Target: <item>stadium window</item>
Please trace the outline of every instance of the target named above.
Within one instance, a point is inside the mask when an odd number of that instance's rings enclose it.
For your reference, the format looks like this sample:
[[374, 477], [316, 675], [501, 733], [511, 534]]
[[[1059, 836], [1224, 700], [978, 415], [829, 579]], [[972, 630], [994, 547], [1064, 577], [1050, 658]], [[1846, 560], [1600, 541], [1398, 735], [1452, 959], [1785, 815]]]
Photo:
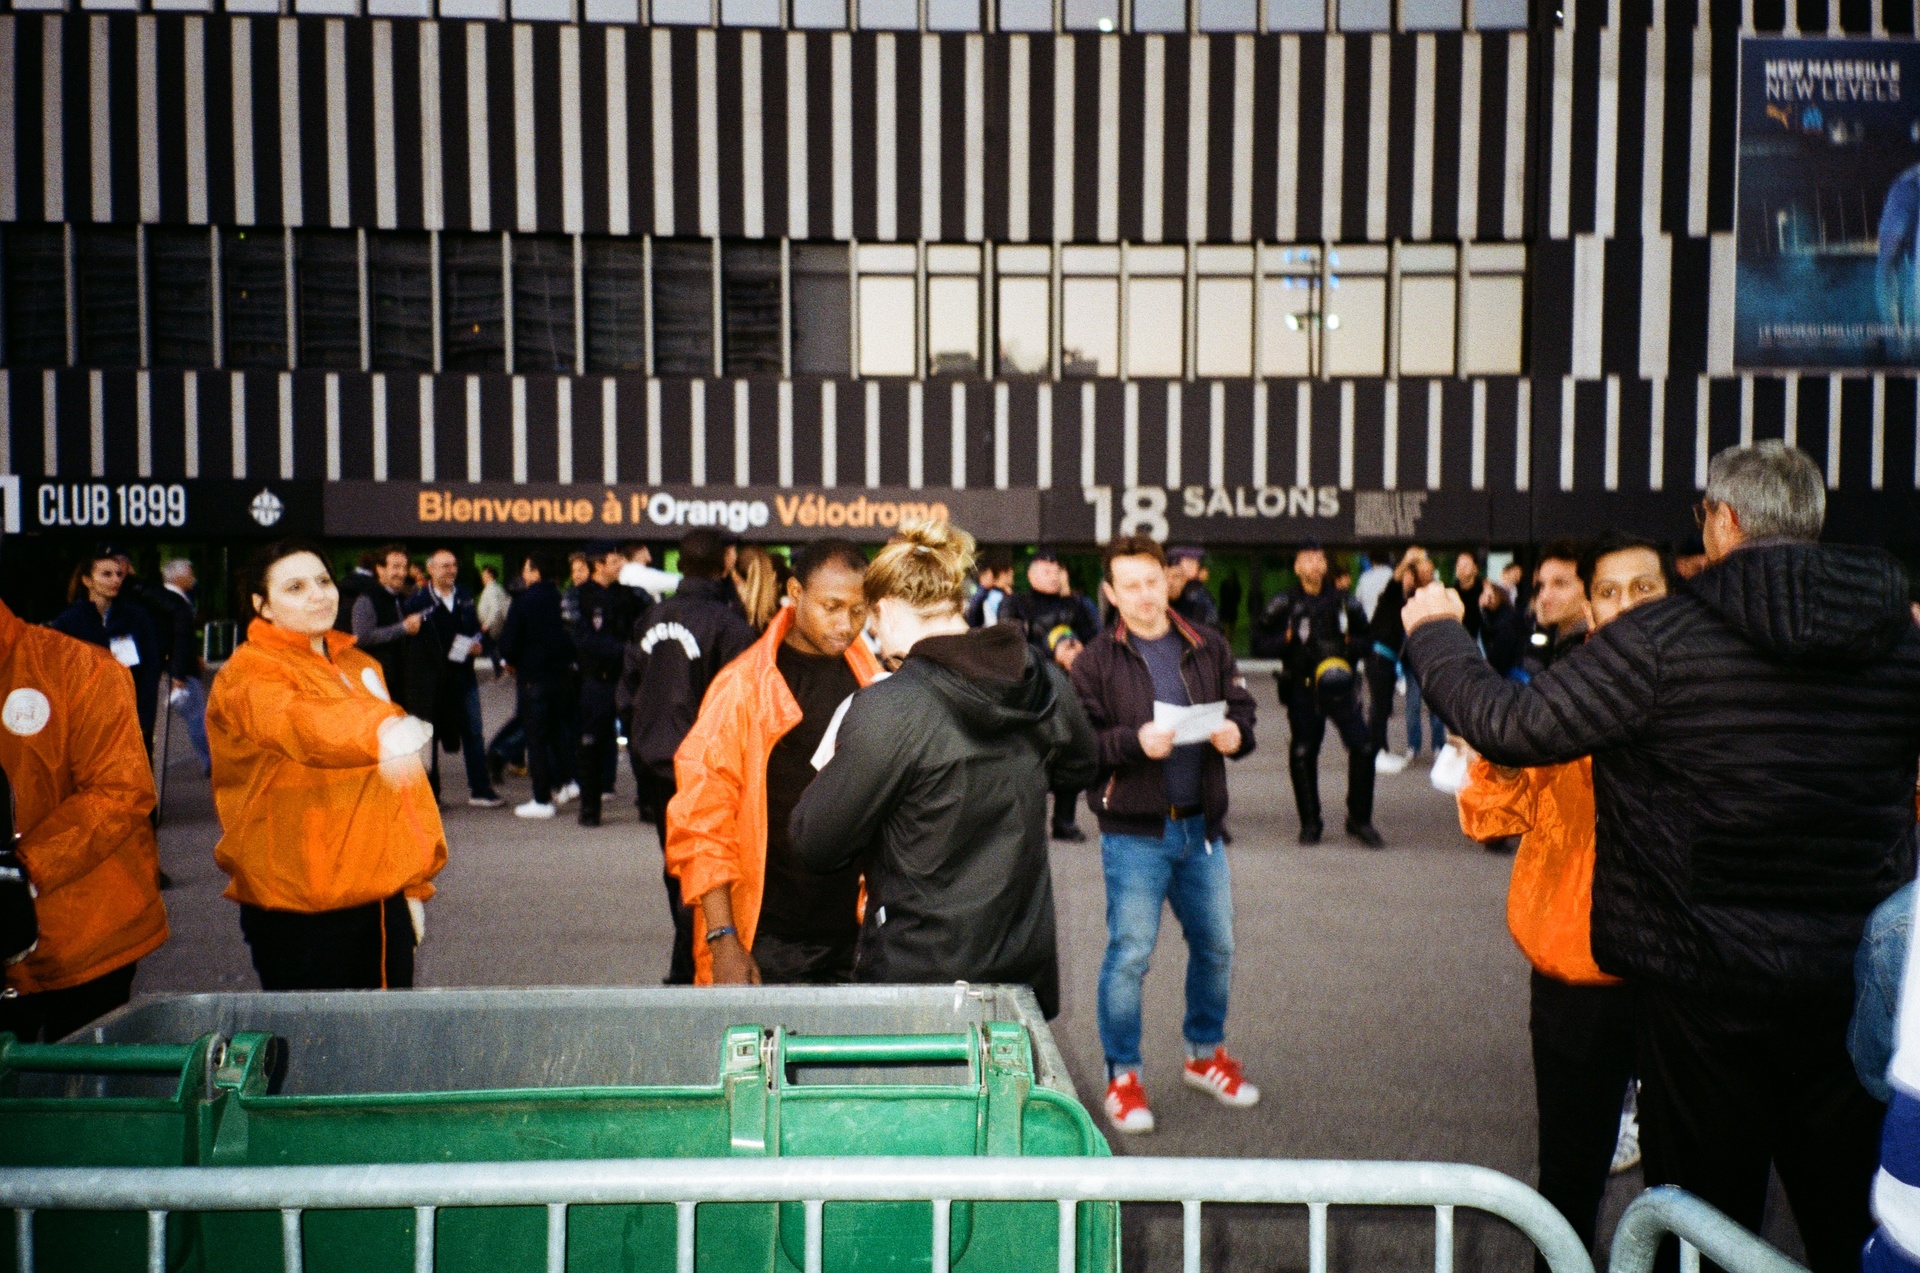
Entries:
[[1126, 305], [1126, 374], [1130, 377], [1178, 378], [1185, 373], [1185, 286], [1186, 248], [1175, 246], [1141, 246], [1129, 248], [1126, 255], [1127, 284]]
[[1319, 286], [1320, 248], [1283, 246], [1263, 250], [1263, 276], [1260, 281], [1261, 327], [1260, 375], [1275, 377], [1306, 377], [1315, 373], [1318, 347], [1322, 336]]
[[835, 30], [847, 28], [847, 0], [790, 0], [790, 24], [797, 29], [818, 29]]
[[592, 238], [583, 240], [583, 275], [587, 369], [598, 374], [646, 372], [646, 244], [638, 237]]
[[1265, 0], [1267, 30], [1271, 32], [1294, 31], [1320, 32], [1326, 30], [1326, 11], [1324, 0]]
[[1410, 31], [1427, 30], [1457, 30], [1462, 27], [1463, 0], [1400, 0], [1403, 28]]
[[998, 30], [1010, 32], [1051, 32], [1054, 28], [1054, 13], [1052, 0], [998, 0], [996, 17]]
[[76, 226], [76, 287], [79, 363], [91, 367], [135, 367], [141, 363], [139, 316], [139, 275], [137, 235], [133, 227]]
[[500, 372], [505, 370], [505, 262], [502, 236], [491, 233], [441, 233], [441, 285], [443, 328], [443, 369], [448, 372]]
[[1519, 375], [1524, 369], [1524, 316], [1526, 247], [1516, 244], [1471, 244], [1466, 247], [1467, 278], [1464, 311], [1464, 344], [1460, 371], [1468, 375]]
[[[1064, 0], [1062, 11], [1062, 22], [1065, 29], [1075, 31], [1115, 32], [1120, 28], [1120, 0]], [[1049, 29], [1051, 26], [1051, 12], [1049, 12]]]
[[1241, 377], [1252, 375], [1253, 357], [1254, 252], [1250, 247], [1200, 247], [1196, 251], [1196, 375]]
[[299, 363], [302, 367], [358, 370], [361, 365], [361, 348], [359, 241], [356, 231], [297, 231], [294, 238], [297, 295]]
[[722, 244], [722, 310], [724, 326], [724, 370], [728, 376], [780, 376], [782, 369], [781, 338], [781, 268], [778, 242], [740, 241]]
[[1323, 299], [1324, 329], [1323, 355], [1327, 374], [1335, 376], [1377, 376], [1385, 373], [1385, 355], [1388, 251], [1384, 246], [1356, 246], [1328, 247], [1328, 290]]
[[434, 367], [432, 248], [429, 234], [387, 231], [368, 235], [369, 347], [371, 366], [377, 371], [432, 371]]
[[919, 0], [860, 0], [858, 11], [860, 28], [875, 30], [916, 30], [919, 25]]
[[[59, 367], [67, 364], [67, 244], [64, 226], [16, 224], [5, 226], [4, 274], [6, 362], [12, 366]], [[204, 251], [206, 231], [199, 232]]]
[[916, 289], [917, 249], [910, 245], [868, 244], [856, 248], [858, 268], [858, 373], [862, 376], [913, 376], [916, 372]]
[[845, 376], [851, 373], [852, 327], [848, 248], [841, 244], [792, 244], [789, 261], [791, 362], [793, 375], [818, 376]]
[[227, 367], [243, 369], [286, 369], [288, 365], [286, 246], [283, 230], [247, 227], [222, 233], [222, 274]]
[[1010, 246], [997, 247], [996, 256], [998, 301], [996, 314], [997, 372], [999, 376], [1046, 376], [1051, 371], [1052, 292], [1050, 248], [1043, 246]]
[[1154, 32], [1181, 33], [1187, 30], [1188, 16], [1186, 6], [1187, 0], [1133, 0], [1132, 11], [1132, 29], [1137, 32]]
[[656, 24], [706, 26], [713, 25], [713, 9], [712, 0], [652, 0], [650, 11], [652, 22]]
[[548, 235], [516, 236], [513, 242], [513, 308], [514, 368], [516, 372], [571, 373], [576, 367], [574, 240], [570, 236]]
[[733, 27], [777, 27], [781, 25], [780, 0], [721, 0], [721, 25]]
[[1112, 247], [1063, 247], [1061, 252], [1061, 375], [1066, 378], [1119, 375], [1119, 249]]
[[982, 27], [981, 0], [926, 0], [927, 26], [928, 31], [979, 31]]
[[926, 248], [927, 276], [927, 346], [929, 375], [974, 376], [980, 373], [981, 310], [980, 303], [981, 249], [971, 245], [930, 245]]
[[1338, 0], [1338, 18], [1340, 30], [1349, 32], [1366, 31], [1387, 31], [1393, 28], [1393, 0]]
[[212, 245], [207, 228], [150, 226], [146, 229], [149, 311], [150, 365], [157, 367], [196, 368], [213, 366]]
[[1456, 367], [1457, 279], [1458, 253], [1451, 244], [1404, 245], [1400, 250], [1399, 343], [1398, 374], [1410, 376], [1452, 376]]
[[713, 373], [714, 314], [713, 309], [713, 246], [710, 240], [656, 240], [653, 244], [652, 279], [654, 372], [663, 376], [711, 377]]
[[1192, 0], [1197, 6], [1196, 18], [1198, 29], [1203, 32], [1254, 32], [1257, 28], [1257, 0]]
[[1528, 6], [1525, 0], [1475, 0], [1474, 11], [1475, 29], [1488, 30], [1501, 29], [1524, 30], [1528, 24]]

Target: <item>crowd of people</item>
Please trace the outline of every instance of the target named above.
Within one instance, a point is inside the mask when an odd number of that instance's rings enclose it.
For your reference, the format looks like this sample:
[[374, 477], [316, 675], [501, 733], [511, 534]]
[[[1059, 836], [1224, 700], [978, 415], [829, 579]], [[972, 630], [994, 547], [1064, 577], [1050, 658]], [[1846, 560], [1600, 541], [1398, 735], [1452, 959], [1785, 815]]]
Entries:
[[[80, 563], [71, 608], [40, 629], [0, 609], [0, 764], [13, 785], [18, 855], [0, 850], [0, 925], [12, 873], [33, 888], [39, 945], [8, 967], [0, 1030], [54, 1039], [129, 997], [135, 963], [166, 940], [150, 760], [156, 702], [180, 714], [212, 782], [227, 889], [264, 989], [407, 988], [446, 847], [439, 756], [459, 753], [471, 806], [499, 809], [506, 774], [524, 772], [532, 791], [513, 815], [600, 824], [624, 748], [641, 818], [654, 829], [675, 936], [665, 979], [677, 984], [1020, 983], [1051, 1018], [1061, 1003], [1048, 839], [1076, 841], [1083, 793], [1099, 827], [1108, 937], [1096, 994], [1108, 1121], [1123, 1135], [1154, 1129], [1141, 1058], [1141, 992], [1168, 905], [1187, 945], [1182, 1081], [1237, 1109], [1261, 1097], [1226, 1043], [1235, 954], [1227, 764], [1254, 751], [1258, 714], [1232, 643], [1246, 602], [1250, 651], [1274, 670], [1302, 845], [1324, 839], [1319, 753], [1329, 724], [1347, 751], [1345, 836], [1375, 850], [1374, 788], [1430, 748], [1458, 763], [1461, 830], [1514, 859], [1507, 922], [1528, 962], [1541, 1189], [1590, 1245], [1623, 1114], [1637, 1107], [1647, 1181], [1680, 1184], [1757, 1229], [1770, 1167], [1778, 1169], [1816, 1271], [1859, 1268], [1884, 1122], [1889, 1151], [1880, 1194], [1920, 1189], [1920, 1060], [1920, 1008], [1894, 1027], [1912, 905], [1920, 732], [1920, 619], [1905, 571], [1884, 551], [1820, 545], [1826, 488], [1811, 460], [1776, 442], [1716, 455], [1683, 553], [1628, 532], [1544, 545], [1527, 571], [1465, 551], [1439, 562], [1420, 546], [1353, 559], [1302, 543], [1283, 591], [1249, 597], [1236, 573], [1211, 588], [1205, 554], [1129, 535], [1104, 544], [1097, 598], [1078, 592], [1058, 552], [1042, 547], [1023, 563], [942, 521], [906, 524], [879, 550], [822, 538], [782, 556], [702, 528], [679, 540], [667, 572], [646, 546], [593, 542], [570, 558], [530, 550], [469, 589], [454, 549], [376, 548], [337, 582], [321, 549], [288, 540], [259, 553], [244, 584], [253, 620], [209, 688], [194, 639], [193, 571], [174, 560], [148, 590], [110, 547]], [[1868, 1262], [1920, 1268], [1920, 1209], [1884, 1205]], [[481, 677], [512, 678], [513, 717], [486, 736]], [[1391, 749], [1390, 717], [1403, 702], [1405, 751]]]

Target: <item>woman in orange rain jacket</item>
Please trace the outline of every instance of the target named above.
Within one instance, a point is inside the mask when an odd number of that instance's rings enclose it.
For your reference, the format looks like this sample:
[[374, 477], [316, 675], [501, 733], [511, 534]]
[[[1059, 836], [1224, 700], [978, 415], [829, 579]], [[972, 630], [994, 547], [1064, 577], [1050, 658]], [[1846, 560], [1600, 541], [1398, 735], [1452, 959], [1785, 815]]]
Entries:
[[255, 614], [246, 639], [212, 683], [207, 715], [215, 804], [224, 831], [214, 857], [231, 878], [226, 894], [241, 906], [241, 925], [264, 989], [272, 990], [409, 988], [431, 880], [447, 861], [440, 812], [417, 753], [431, 738], [431, 727], [391, 703], [378, 663], [333, 628], [339, 594], [320, 555], [300, 543], [278, 543], [255, 558], [249, 590]]
[[[1498, 767], [1475, 755], [1459, 800], [1460, 825], [1469, 837], [1482, 842], [1519, 835], [1508, 899], [1508, 929], [1532, 965], [1530, 1021], [1538, 1113], [1539, 1192], [1559, 1209], [1591, 1250], [1599, 1207], [1621, 1133], [1622, 1110], [1636, 1071], [1631, 991], [1596, 965], [1590, 943], [1591, 892], [1595, 858], [1594, 791], [1590, 759], [1523, 770]], [[1610, 531], [1588, 547], [1578, 564], [1595, 630], [1635, 607], [1667, 596], [1672, 567], [1660, 548], [1648, 541]]]
[[28, 957], [5, 969], [5, 997], [0, 997], [0, 1030], [28, 1041], [59, 1039], [129, 999], [137, 960], [161, 946], [169, 932], [158, 884], [158, 854], [150, 817], [156, 795], [140, 729], [132, 677], [108, 652], [45, 628], [29, 626], [0, 604], [0, 764], [12, 786], [18, 854], [35, 889], [39, 944]]
[[[667, 809], [666, 862], [695, 918], [695, 984], [759, 983], [762, 972], [752, 953], [760, 925], [769, 859], [769, 762], [779, 741], [809, 719], [823, 735], [827, 723], [804, 712], [781, 666], [783, 644], [822, 660], [840, 652], [851, 674], [846, 684], [871, 684], [880, 670], [861, 635], [865, 613], [860, 550], [844, 541], [817, 541], [796, 554], [787, 605], [776, 612], [764, 635], [717, 674], [704, 697], [697, 719], [675, 752], [676, 792]], [[857, 887], [847, 914], [847, 967], [857, 932]], [[812, 971], [790, 967], [784, 973], [768, 970], [769, 980], [813, 980]], [[782, 791], [785, 809], [798, 802], [800, 789]], [[786, 951], [796, 943], [775, 941], [774, 946]], [[833, 707], [817, 704], [831, 718]]]

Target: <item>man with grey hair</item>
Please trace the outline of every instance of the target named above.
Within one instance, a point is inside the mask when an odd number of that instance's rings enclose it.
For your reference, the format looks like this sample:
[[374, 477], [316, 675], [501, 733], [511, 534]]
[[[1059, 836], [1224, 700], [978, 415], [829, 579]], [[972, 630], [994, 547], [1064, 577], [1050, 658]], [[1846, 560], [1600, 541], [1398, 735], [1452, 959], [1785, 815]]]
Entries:
[[211, 772], [211, 759], [205, 727], [206, 695], [204, 676], [205, 665], [196, 636], [196, 604], [192, 594], [197, 582], [193, 564], [183, 557], [164, 560], [160, 572], [164, 588], [154, 597], [164, 608], [165, 622], [158, 624], [166, 663], [171, 707], [184, 724], [204, 775]]
[[1406, 606], [1407, 655], [1433, 705], [1491, 762], [1511, 766], [1558, 764], [1591, 753], [1597, 813], [1591, 944], [1600, 969], [1625, 979], [1635, 993], [1646, 1182], [1683, 1186], [1754, 1230], [1760, 1227], [1771, 1164], [1783, 1181], [1814, 1270], [1856, 1270], [1872, 1224], [1868, 1204], [1883, 1108], [1861, 1088], [1846, 1051], [1854, 953], [1872, 908], [1915, 874], [1915, 771], [1920, 762], [1920, 637], [1908, 609], [1906, 572], [1883, 550], [1819, 545], [1826, 493], [1820, 472], [1806, 455], [1775, 440], [1715, 455], [1697, 515], [1710, 565], [1666, 599], [1631, 610], [1525, 686], [1496, 676], [1460, 625], [1457, 595], [1427, 588]]

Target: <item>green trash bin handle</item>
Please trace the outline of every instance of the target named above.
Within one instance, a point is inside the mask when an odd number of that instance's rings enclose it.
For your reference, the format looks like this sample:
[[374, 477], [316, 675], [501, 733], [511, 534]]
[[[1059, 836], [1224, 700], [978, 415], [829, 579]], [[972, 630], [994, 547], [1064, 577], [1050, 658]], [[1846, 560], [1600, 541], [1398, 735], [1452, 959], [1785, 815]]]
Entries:
[[782, 1061], [786, 1064], [848, 1065], [898, 1063], [969, 1063], [974, 1059], [973, 1036], [967, 1033], [916, 1035], [800, 1036], [784, 1035]]
[[38, 1044], [17, 1042], [11, 1035], [0, 1035], [0, 1070], [78, 1073], [180, 1073], [193, 1061], [196, 1045], [130, 1044]]

